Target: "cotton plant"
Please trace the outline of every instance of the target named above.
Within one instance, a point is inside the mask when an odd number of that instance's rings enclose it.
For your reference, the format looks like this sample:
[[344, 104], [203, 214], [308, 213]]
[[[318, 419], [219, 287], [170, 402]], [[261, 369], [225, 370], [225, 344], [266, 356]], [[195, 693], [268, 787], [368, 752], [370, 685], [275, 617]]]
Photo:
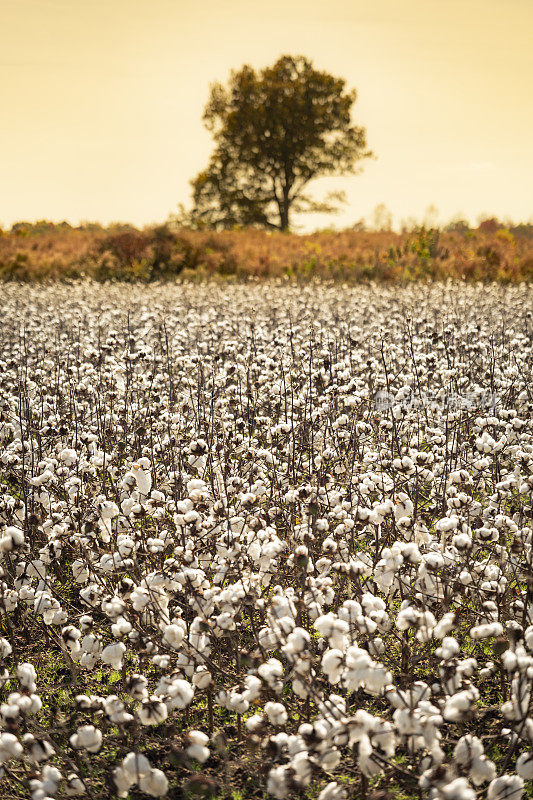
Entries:
[[[104, 776], [108, 794], [162, 796], [189, 786], [200, 768], [203, 787], [246, 752], [252, 777], [271, 797], [288, 798], [316, 788], [320, 800], [339, 800], [399, 781], [405, 792], [442, 800], [519, 800], [533, 776], [531, 707], [533, 659], [532, 547], [533, 449], [530, 324], [523, 311], [531, 301], [530, 287], [432, 286], [346, 288], [274, 285], [87, 288], [5, 286], [1, 337], [0, 462], [0, 785], [36, 799], [95, 794], [97, 775]], [[221, 716], [229, 734], [215, 730]]]

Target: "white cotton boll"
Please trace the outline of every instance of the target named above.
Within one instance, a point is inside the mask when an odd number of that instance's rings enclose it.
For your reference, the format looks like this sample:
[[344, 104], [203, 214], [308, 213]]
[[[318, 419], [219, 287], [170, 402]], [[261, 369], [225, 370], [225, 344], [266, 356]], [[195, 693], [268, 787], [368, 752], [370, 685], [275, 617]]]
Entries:
[[153, 696], [148, 700], [144, 700], [137, 712], [138, 718], [142, 725], [147, 726], [155, 726], [160, 724], [167, 718], [168, 714], [167, 706], [157, 696]]
[[386, 650], [386, 645], [381, 637], [377, 637], [368, 642], [369, 650], [371, 655], [375, 656], [383, 654]]
[[82, 795], [86, 793], [86, 789], [85, 785], [80, 777], [74, 773], [69, 773], [66, 778], [66, 782], [65, 791], [66, 796], [71, 797]]
[[200, 731], [193, 730], [189, 732], [187, 739], [189, 744], [186, 749], [187, 755], [200, 763], [204, 763], [210, 756], [210, 752], [207, 746], [209, 739], [207, 735]]
[[23, 738], [24, 745], [28, 752], [30, 758], [34, 763], [39, 764], [49, 760], [56, 753], [54, 748], [47, 740], [40, 738], [36, 738], [30, 733], [26, 733]]
[[270, 686], [274, 685], [283, 675], [283, 667], [280, 661], [274, 658], [272, 658], [259, 666], [257, 671], [259, 676]]
[[274, 767], [268, 773], [266, 792], [279, 800], [283, 800], [289, 795], [290, 769], [289, 765], [284, 765], [280, 766]]
[[167, 794], [168, 790], [168, 780], [162, 770], [154, 768], [147, 775], [143, 776], [139, 782], [139, 787], [141, 791], [151, 796], [157, 797], [161, 797]]
[[271, 725], [278, 726], [284, 725], [288, 718], [287, 712], [282, 703], [269, 701], [265, 705], [264, 710]]
[[19, 547], [24, 543], [24, 534], [21, 528], [10, 526], [5, 528], [4, 535], [0, 539], [0, 552], [10, 552]]
[[172, 649], [177, 650], [183, 641], [184, 637], [184, 631], [182, 627], [176, 624], [172, 624], [165, 627], [164, 634], [162, 640], [163, 645]]
[[146, 471], [139, 463], [132, 466], [132, 472], [135, 477], [137, 488], [141, 495], [148, 496], [150, 492], [152, 484], [152, 480], [150, 472]]
[[85, 583], [89, 578], [90, 573], [88, 567], [83, 561], [79, 560], [74, 560], [71, 567], [75, 581], [79, 583]]
[[261, 694], [262, 684], [261, 680], [255, 676], [251, 675], [247, 675], [244, 680], [245, 687], [245, 691], [246, 699], [250, 702], [252, 702], [259, 698], [260, 694]]
[[70, 737], [70, 741], [73, 747], [77, 749], [84, 749], [90, 752], [95, 753], [100, 750], [102, 742], [102, 732], [92, 725], [85, 725], [78, 727], [77, 732]]
[[11, 653], [12, 649], [11, 645], [7, 639], [0, 637], [0, 658], [4, 659], [8, 657]]
[[126, 685], [126, 690], [130, 697], [136, 700], [141, 701], [145, 700], [147, 696], [147, 687], [148, 681], [145, 676], [137, 673], [133, 673], [128, 677]]
[[460, 533], [452, 536], [452, 544], [459, 550], [464, 550], [472, 548], [472, 540], [470, 536], [466, 533]]
[[184, 679], [174, 679], [166, 693], [169, 695], [169, 700], [165, 701], [169, 710], [178, 709], [183, 709], [188, 706], [192, 702], [194, 695], [194, 687]]
[[118, 798], [127, 798], [130, 788], [136, 783], [136, 779], [131, 775], [122, 767], [118, 767], [113, 770], [113, 780], [116, 787]]
[[246, 728], [249, 732], [253, 734], [262, 731], [265, 725], [265, 717], [261, 714], [255, 714], [247, 719], [245, 723]]
[[130, 752], [124, 758], [122, 762], [122, 768], [127, 775], [132, 777], [135, 782], [137, 781], [139, 777], [147, 776], [150, 772], [152, 768], [148, 758], [140, 753]]
[[442, 660], [448, 660], [456, 656], [460, 653], [460, 648], [457, 640], [453, 637], [446, 636], [442, 640], [441, 646], [435, 650], [435, 655]]
[[103, 500], [99, 505], [99, 509], [101, 518], [106, 521], [110, 520], [114, 517], [118, 516], [119, 512], [119, 508], [114, 502], [107, 500]]
[[533, 779], [533, 751], [529, 751], [521, 754], [518, 758], [516, 764], [516, 770], [519, 776], [525, 780], [532, 781]]
[[451, 722], [457, 722], [462, 720], [465, 714], [469, 711], [472, 706], [479, 699], [479, 693], [475, 687], [458, 692], [447, 699], [444, 707], [443, 716], [446, 721]]
[[476, 791], [471, 787], [466, 778], [456, 778], [440, 788], [440, 795], [443, 800], [476, 800]]
[[76, 462], [77, 458], [77, 454], [75, 450], [70, 448], [66, 448], [61, 451], [59, 457], [62, 462], [68, 467], [72, 466]]
[[339, 682], [344, 666], [344, 657], [342, 652], [337, 649], [330, 649], [323, 655], [321, 663], [322, 669], [329, 679], [330, 683], [335, 684]]
[[454, 749], [454, 761], [462, 766], [467, 766], [473, 759], [478, 758], [484, 755], [484, 750], [482, 742], [478, 737], [467, 734], [459, 739]]
[[36, 683], [37, 675], [35, 669], [32, 664], [24, 663], [17, 667], [17, 677], [21, 685], [29, 691], [33, 693], [36, 689]]
[[140, 587], [136, 587], [132, 592], [130, 597], [134, 610], [139, 612], [143, 611], [150, 601], [150, 595], [147, 589]]
[[503, 626], [498, 622], [491, 623], [486, 623], [475, 626], [470, 629], [470, 637], [474, 639], [482, 639], [492, 637], [501, 636], [503, 633]]
[[130, 622], [126, 619], [120, 615], [116, 621], [116, 622], [112, 624], [111, 629], [112, 634], [115, 638], [119, 638], [128, 634], [132, 631], [132, 626]]
[[239, 692], [234, 691], [230, 693], [227, 703], [227, 708], [232, 711], [234, 711], [239, 714], [244, 714], [249, 708], [249, 702], [246, 698], [244, 694]]
[[101, 659], [103, 663], [108, 664], [114, 668], [112, 669], [120, 669], [122, 666], [122, 660], [127, 648], [121, 641], [117, 643], [106, 646], [101, 654]]
[[522, 796], [524, 788], [524, 780], [518, 775], [504, 775], [493, 780], [488, 787], [487, 800], [519, 800]]
[[192, 682], [195, 687], [200, 690], [206, 689], [212, 682], [212, 676], [208, 669], [205, 666], [201, 665], [197, 669], [192, 678]]
[[336, 782], [332, 781], [322, 790], [318, 796], [318, 800], [346, 800], [347, 794], [345, 789]]
[[479, 758], [475, 758], [472, 763], [469, 773], [469, 777], [476, 786], [482, 785], [480, 784], [493, 780], [496, 776], [496, 766], [491, 760], [484, 756]]
[[289, 635], [286, 644], [283, 649], [286, 655], [294, 656], [295, 654], [299, 654], [303, 652], [308, 648], [310, 640], [309, 634], [303, 628], [295, 628]]
[[22, 757], [23, 753], [23, 747], [16, 736], [13, 734], [4, 732], [0, 734], [0, 763], [3, 763], [9, 759], [12, 758], [18, 759]]
[[317, 618], [314, 623], [314, 626], [318, 631], [323, 638], [328, 638], [332, 632], [334, 623], [336, 619], [336, 615], [331, 612], [328, 613]]

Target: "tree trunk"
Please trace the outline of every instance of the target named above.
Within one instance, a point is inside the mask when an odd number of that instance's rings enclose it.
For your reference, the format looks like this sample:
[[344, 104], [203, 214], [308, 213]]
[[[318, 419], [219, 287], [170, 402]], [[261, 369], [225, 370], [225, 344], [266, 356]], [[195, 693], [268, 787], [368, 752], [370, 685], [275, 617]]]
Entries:
[[283, 199], [280, 205], [280, 216], [281, 230], [286, 231], [289, 227], [289, 212], [290, 208], [289, 191], [288, 187], [284, 186], [283, 191]]

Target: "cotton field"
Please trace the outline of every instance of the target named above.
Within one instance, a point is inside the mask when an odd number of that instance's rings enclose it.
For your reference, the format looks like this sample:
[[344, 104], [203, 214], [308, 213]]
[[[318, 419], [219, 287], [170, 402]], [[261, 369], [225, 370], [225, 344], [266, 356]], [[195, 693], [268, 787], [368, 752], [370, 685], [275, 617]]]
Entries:
[[518, 800], [533, 793], [533, 421], [533, 290], [527, 286], [412, 285], [404, 288], [274, 284], [151, 286], [82, 284], [48, 287], [3, 286], [0, 340], [0, 796], [4, 798], [126, 797], [311, 798], [330, 800], [426, 797], [438, 800]]

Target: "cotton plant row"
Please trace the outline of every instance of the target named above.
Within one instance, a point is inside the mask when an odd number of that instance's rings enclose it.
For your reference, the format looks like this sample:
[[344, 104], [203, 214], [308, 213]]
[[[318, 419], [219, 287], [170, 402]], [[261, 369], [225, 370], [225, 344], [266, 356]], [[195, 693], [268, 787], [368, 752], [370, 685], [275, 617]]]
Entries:
[[5, 287], [0, 344], [0, 791], [37, 800], [78, 796], [231, 796], [230, 785], [282, 799], [306, 794], [328, 800], [370, 795], [376, 788], [443, 800], [517, 800], [530, 790], [533, 777], [533, 544], [532, 297], [529, 287], [413, 286], [403, 289], [273, 285], [161, 287], [100, 287], [84, 283], [70, 287]]

